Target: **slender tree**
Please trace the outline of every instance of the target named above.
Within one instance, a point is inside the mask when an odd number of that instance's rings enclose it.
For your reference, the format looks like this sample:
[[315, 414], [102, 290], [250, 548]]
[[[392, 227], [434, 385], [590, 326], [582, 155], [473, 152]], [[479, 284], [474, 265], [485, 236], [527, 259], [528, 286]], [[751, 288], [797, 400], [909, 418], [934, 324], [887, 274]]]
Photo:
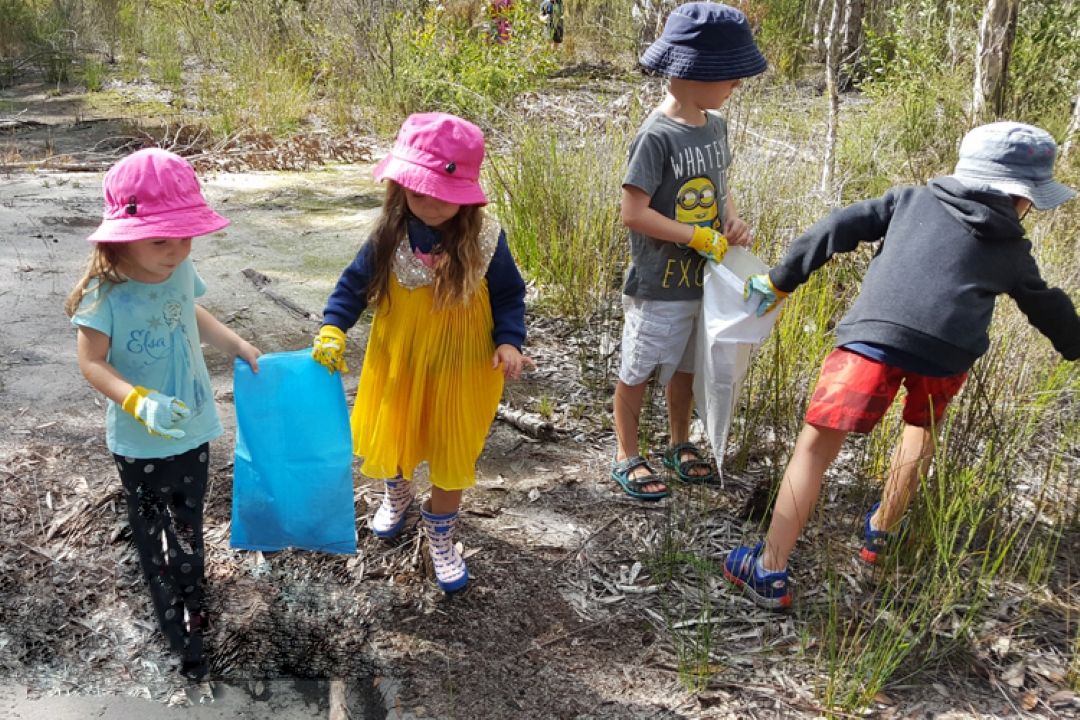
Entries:
[[866, 0], [844, 0], [843, 18], [839, 33], [839, 41], [838, 78], [839, 90], [846, 91], [850, 89], [854, 81], [854, 69], [858, 64], [862, 47], [863, 25], [863, 18], [866, 7]]
[[833, 181], [839, 117], [838, 67], [840, 38], [839, 33], [840, 19], [843, 0], [834, 0], [828, 28], [824, 36], [826, 84], [829, 105], [824, 160], [820, 188], [823, 193], [830, 192]]
[[1078, 79], [1076, 85], [1076, 91], [1073, 102], [1073, 110], [1070, 122], [1066, 131], [1062, 151], [1062, 157], [1068, 157], [1072, 151], [1078, 139], [1080, 139], [1080, 79]]
[[973, 117], [978, 121], [998, 116], [1002, 113], [1008, 76], [1008, 68], [1014, 44], [1020, 0], [988, 0], [980, 23], [978, 44], [976, 52], [972, 110]]

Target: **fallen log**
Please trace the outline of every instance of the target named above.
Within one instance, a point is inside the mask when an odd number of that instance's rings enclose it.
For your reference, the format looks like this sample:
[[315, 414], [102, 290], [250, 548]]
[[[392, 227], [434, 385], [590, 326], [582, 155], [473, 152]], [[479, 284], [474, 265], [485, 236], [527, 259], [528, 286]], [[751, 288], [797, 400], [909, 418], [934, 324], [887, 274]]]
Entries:
[[540, 415], [510, 408], [500, 403], [497, 410], [496, 417], [520, 431], [534, 438], [544, 440], [556, 440], [559, 431], [552, 422], [543, 419]]

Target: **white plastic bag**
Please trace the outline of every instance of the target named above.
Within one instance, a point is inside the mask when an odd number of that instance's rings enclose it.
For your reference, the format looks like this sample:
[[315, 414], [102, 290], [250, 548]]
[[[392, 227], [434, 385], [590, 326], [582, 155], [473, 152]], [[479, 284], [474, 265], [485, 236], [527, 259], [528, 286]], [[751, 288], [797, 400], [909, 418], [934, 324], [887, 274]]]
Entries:
[[743, 300], [742, 293], [746, 279], [752, 275], [765, 273], [769, 268], [757, 257], [740, 247], [731, 247], [725, 256], [722, 264], [708, 263], [705, 271], [703, 300], [697, 335], [694, 394], [697, 411], [705, 426], [705, 433], [712, 447], [717, 466], [721, 470], [734, 405], [743, 379], [748, 368], [753, 348], [763, 342], [770, 333], [779, 312], [775, 310], [762, 317], [755, 316], [757, 304]]

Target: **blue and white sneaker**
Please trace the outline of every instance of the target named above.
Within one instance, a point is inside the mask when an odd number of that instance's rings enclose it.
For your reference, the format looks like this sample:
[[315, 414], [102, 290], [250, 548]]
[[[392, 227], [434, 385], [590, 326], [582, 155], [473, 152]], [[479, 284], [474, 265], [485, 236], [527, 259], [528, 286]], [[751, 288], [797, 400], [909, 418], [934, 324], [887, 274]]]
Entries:
[[876, 502], [865, 515], [864, 524], [864, 542], [860, 552], [860, 559], [869, 564], [877, 564], [880, 558], [892, 545], [896, 537], [895, 533], [872, 529], [871, 519], [880, 506], [880, 502]]
[[760, 573], [757, 567], [757, 560], [763, 550], [763, 543], [759, 543], [752, 548], [741, 545], [729, 552], [724, 562], [724, 575], [726, 579], [740, 588], [759, 606], [771, 609], [783, 609], [791, 606], [792, 599], [789, 584], [789, 576], [787, 570], [776, 572]]

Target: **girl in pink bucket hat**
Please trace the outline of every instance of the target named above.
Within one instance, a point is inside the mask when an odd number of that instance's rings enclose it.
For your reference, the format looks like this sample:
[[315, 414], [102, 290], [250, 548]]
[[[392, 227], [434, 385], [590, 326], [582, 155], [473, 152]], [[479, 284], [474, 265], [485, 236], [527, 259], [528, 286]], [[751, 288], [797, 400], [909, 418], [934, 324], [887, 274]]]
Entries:
[[66, 300], [65, 309], [77, 331], [78, 366], [91, 385], [107, 397], [106, 440], [120, 475], [135, 543], [159, 623], [173, 650], [181, 654], [181, 672], [192, 679], [202, 678], [208, 671], [202, 637], [207, 621], [204, 566], [203, 507], [209, 467], [209, 441], [222, 434], [200, 341], [204, 340], [229, 355], [242, 357], [256, 370], [259, 351], [193, 301], [207, 289], [189, 257], [192, 237], [219, 231], [229, 223], [207, 205], [192, 167], [183, 158], [159, 148], [138, 151], [115, 164], [104, 177], [105, 210], [102, 223], [89, 239], [93, 243], [86, 271]]
[[385, 495], [370, 524], [374, 535], [388, 540], [402, 532], [414, 496], [411, 481], [421, 461], [430, 464], [431, 497], [420, 509], [438, 584], [446, 593], [462, 589], [468, 581], [467, 567], [452, 541], [463, 490], [475, 484], [475, 466], [497, 408], [505, 378], [516, 379], [532, 361], [520, 352], [525, 338], [525, 285], [512, 257], [503, 231], [482, 212], [487, 201], [478, 179], [484, 154], [484, 135], [474, 124], [445, 113], [422, 113], [406, 118], [390, 155], [375, 167], [375, 179], [386, 181], [385, 201], [374, 231], [342, 275], [323, 312], [324, 324], [314, 342], [313, 357], [331, 371], [346, 371], [345, 334], [370, 304], [375, 309], [351, 422], [356, 455], [363, 456], [362, 474], [384, 481]]

